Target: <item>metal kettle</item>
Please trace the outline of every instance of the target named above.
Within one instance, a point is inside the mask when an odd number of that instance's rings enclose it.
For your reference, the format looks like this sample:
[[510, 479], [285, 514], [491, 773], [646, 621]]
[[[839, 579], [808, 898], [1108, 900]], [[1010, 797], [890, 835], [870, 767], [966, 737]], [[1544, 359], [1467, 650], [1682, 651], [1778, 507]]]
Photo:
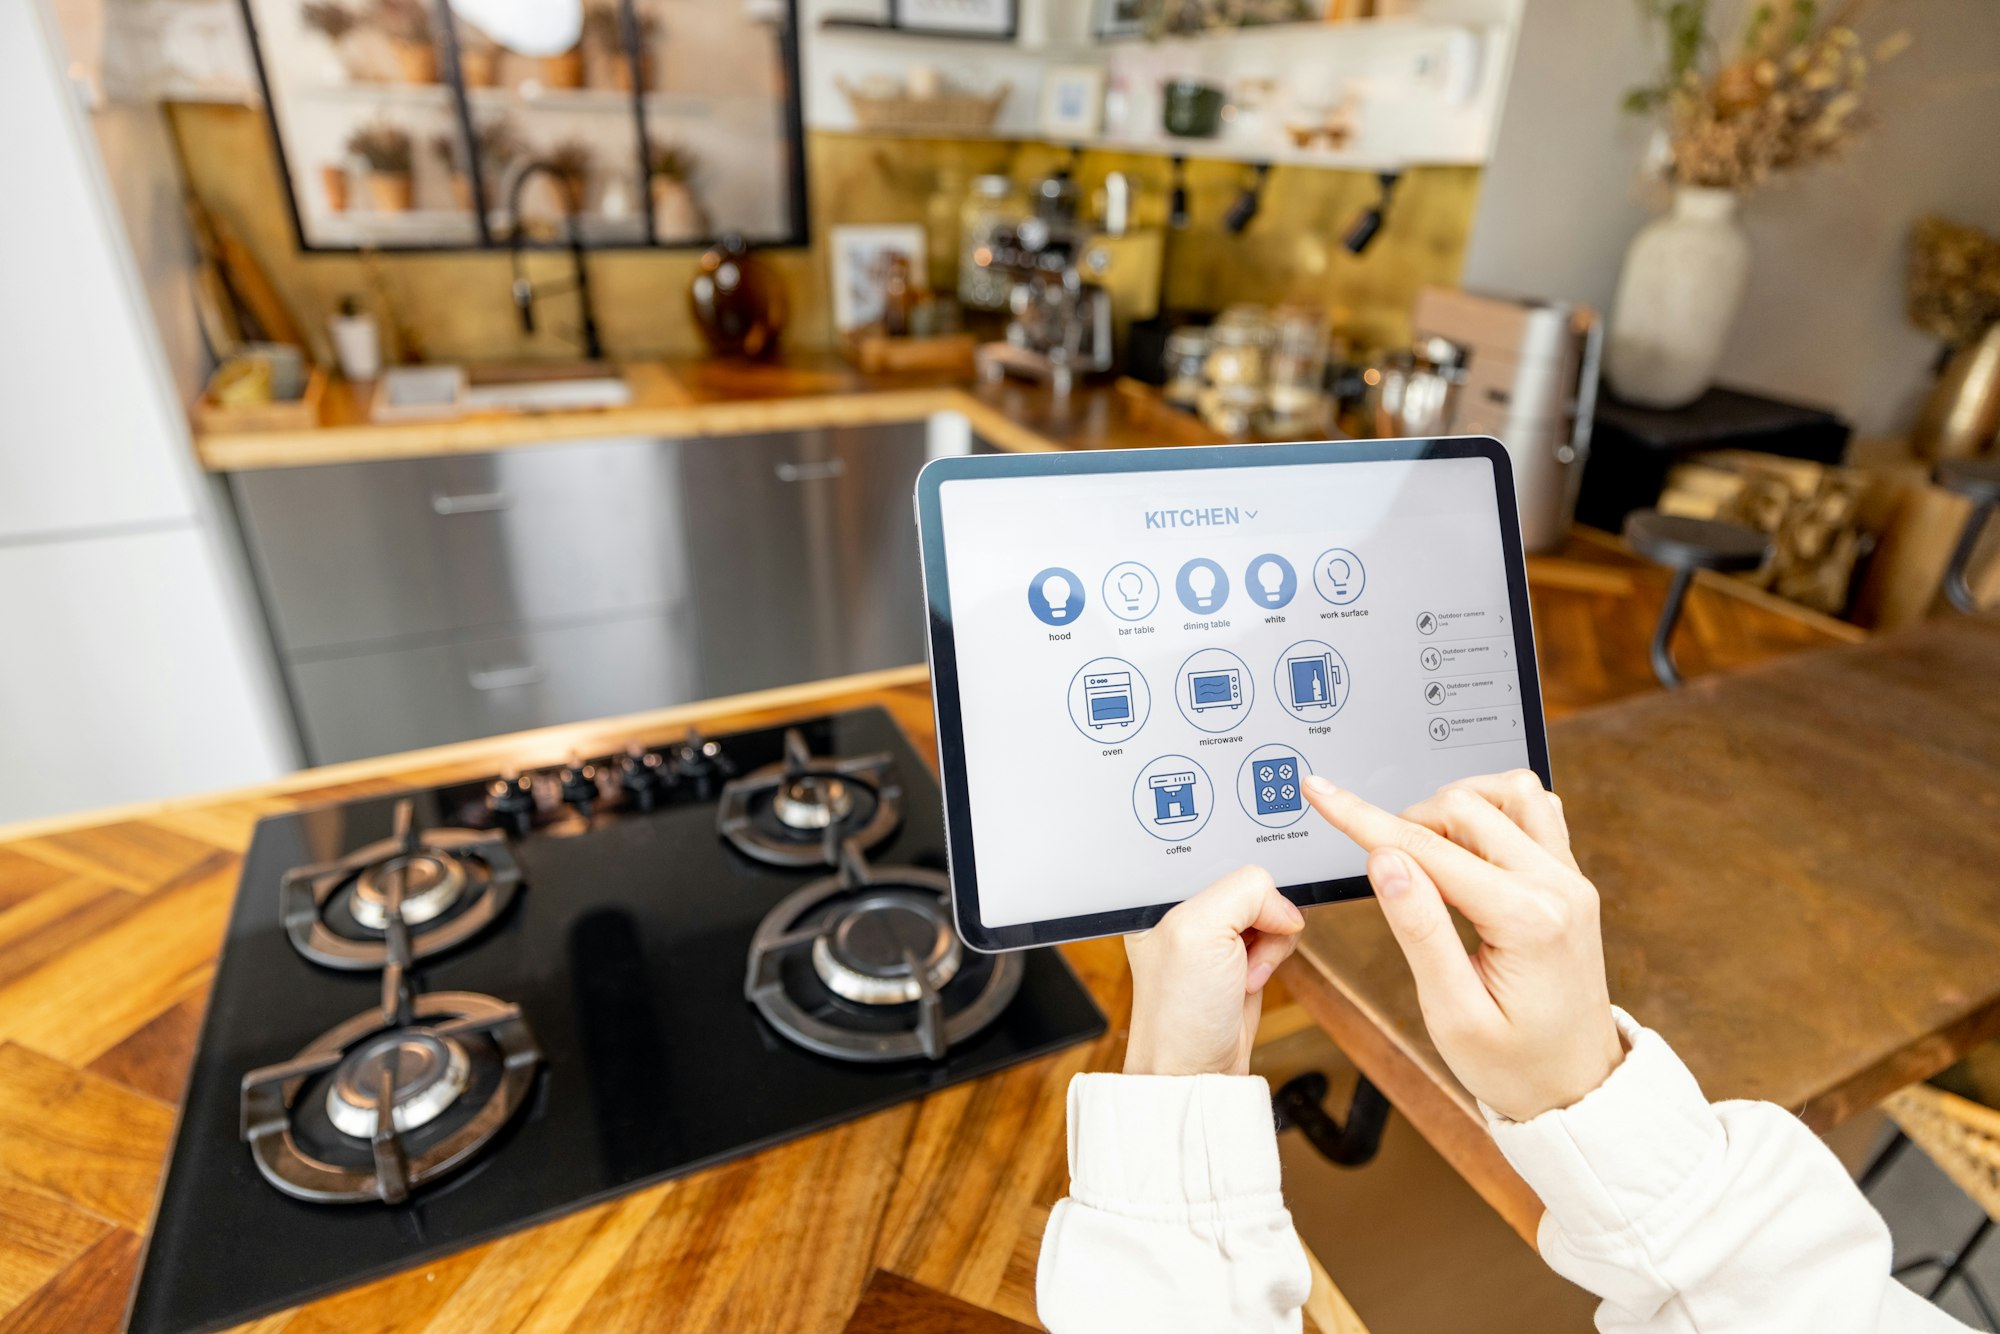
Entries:
[[1418, 338], [1407, 352], [1398, 353], [1374, 369], [1363, 411], [1373, 435], [1378, 438], [1450, 435], [1457, 417], [1459, 393], [1466, 379], [1467, 349], [1439, 335]]

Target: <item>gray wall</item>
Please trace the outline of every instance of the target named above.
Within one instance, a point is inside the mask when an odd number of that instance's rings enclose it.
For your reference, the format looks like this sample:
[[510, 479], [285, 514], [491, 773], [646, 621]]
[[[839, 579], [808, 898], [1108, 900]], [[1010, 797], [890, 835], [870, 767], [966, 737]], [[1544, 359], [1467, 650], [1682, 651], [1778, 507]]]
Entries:
[[[2000, 5], [1991, 0], [1899, 0], [1873, 6], [1870, 32], [1911, 31], [1916, 46], [1877, 73], [1879, 124], [1850, 158], [1762, 191], [1748, 202], [1744, 219], [1757, 251], [1748, 297], [1724, 364], [1727, 383], [1837, 408], [1866, 435], [1906, 430], [1928, 385], [1936, 346], [1902, 319], [1902, 281], [1908, 225], [1929, 210], [2000, 231]], [[1654, 67], [1651, 41], [1631, 0], [1529, 0], [1496, 147], [1476, 217], [1464, 275], [1467, 287], [1586, 301], [1608, 309], [1626, 242], [1650, 215], [1655, 191], [1637, 179], [1647, 128], [1617, 111], [1620, 94]], [[1719, 31], [1737, 31], [1726, 4]]]

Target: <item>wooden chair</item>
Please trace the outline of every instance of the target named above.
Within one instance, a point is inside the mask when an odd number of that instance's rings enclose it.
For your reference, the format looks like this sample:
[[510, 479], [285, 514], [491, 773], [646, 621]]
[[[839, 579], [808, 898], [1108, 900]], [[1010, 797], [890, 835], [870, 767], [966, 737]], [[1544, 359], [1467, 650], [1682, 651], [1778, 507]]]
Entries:
[[1895, 1268], [1896, 1276], [1936, 1269], [1939, 1275], [1925, 1295], [1935, 1303], [1956, 1283], [1962, 1284], [1988, 1330], [2000, 1331], [2000, 1313], [1966, 1266], [2000, 1217], [2000, 1044], [1990, 1044], [1930, 1081], [1900, 1090], [1882, 1104], [1898, 1132], [1863, 1173], [1860, 1183], [1865, 1194], [1909, 1144], [1914, 1144], [1986, 1214], [1956, 1251], [1920, 1256]]

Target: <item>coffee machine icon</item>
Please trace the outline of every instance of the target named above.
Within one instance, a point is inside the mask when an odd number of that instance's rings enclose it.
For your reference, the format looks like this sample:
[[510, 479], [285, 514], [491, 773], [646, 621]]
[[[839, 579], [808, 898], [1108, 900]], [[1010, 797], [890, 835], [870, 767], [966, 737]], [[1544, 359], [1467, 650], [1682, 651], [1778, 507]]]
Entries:
[[1151, 775], [1146, 781], [1153, 794], [1153, 824], [1166, 825], [1190, 822], [1199, 818], [1195, 800], [1196, 773], [1190, 771], [1177, 771]]

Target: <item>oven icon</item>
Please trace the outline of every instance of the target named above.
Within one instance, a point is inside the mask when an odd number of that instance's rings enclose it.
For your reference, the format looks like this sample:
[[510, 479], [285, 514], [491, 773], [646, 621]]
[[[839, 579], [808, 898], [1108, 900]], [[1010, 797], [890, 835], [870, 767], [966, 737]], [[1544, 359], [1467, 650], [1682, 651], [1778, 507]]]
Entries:
[[1196, 773], [1189, 771], [1177, 771], [1152, 775], [1145, 780], [1152, 792], [1154, 809], [1153, 823], [1163, 825], [1191, 822], [1200, 817], [1195, 802]]
[[1085, 711], [1089, 725], [1094, 728], [1131, 723], [1136, 715], [1132, 676], [1128, 671], [1087, 675], [1084, 680]]
[[1188, 673], [1187, 678], [1190, 706], [1196, 712], [1211, 708], [1234, 708], [1242, 702], [1241, 671], [1235, 668], [1219, 669], [1199, 669]]

